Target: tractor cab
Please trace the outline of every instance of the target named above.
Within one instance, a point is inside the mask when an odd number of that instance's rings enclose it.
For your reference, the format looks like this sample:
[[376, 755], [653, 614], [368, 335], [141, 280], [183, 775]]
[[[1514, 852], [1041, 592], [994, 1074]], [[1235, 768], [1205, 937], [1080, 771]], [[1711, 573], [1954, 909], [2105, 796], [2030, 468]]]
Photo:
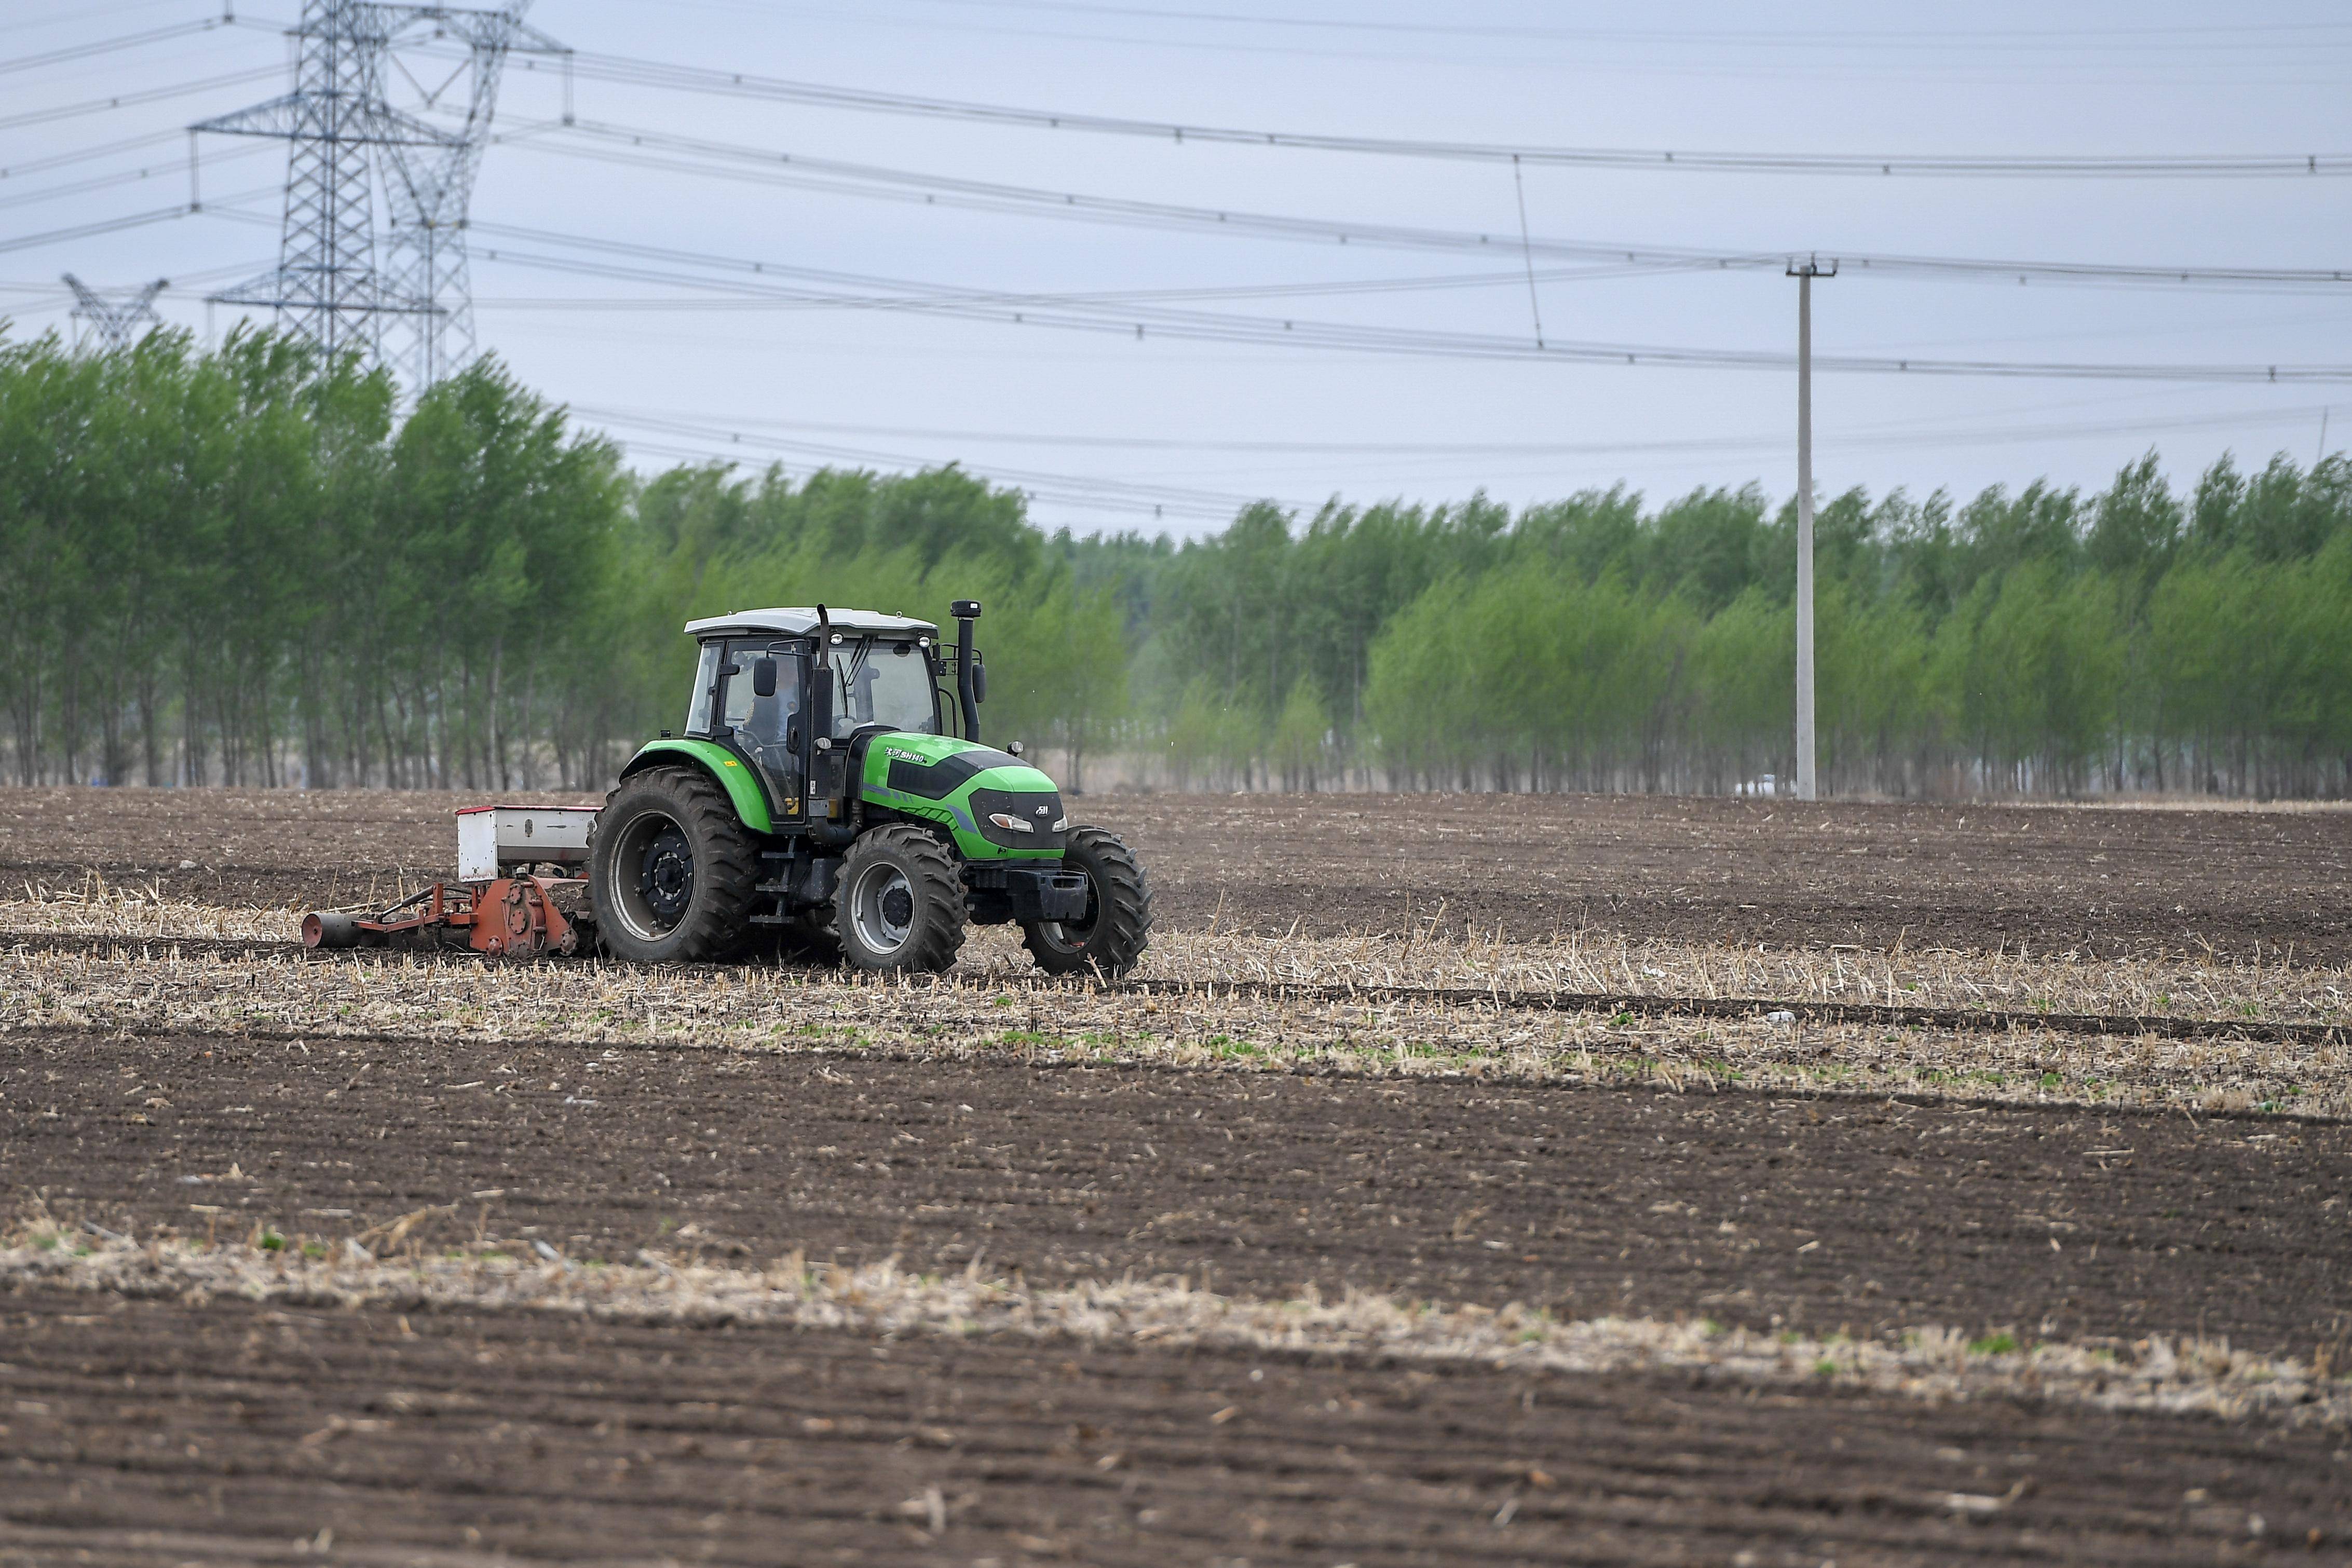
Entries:
[[857, 742], [876, 735], [951, 736], [976, 728], [940, 685], [949, 674], [937, 628], [929, 622], [859, 612], [829, 612], [822, 607], [743, 612], [690, 622], [686, 630], [701, 641], [683, 737], [721, 747], [753, 777], [773, 825], [841, 821], [850, 793], [848, 764]]
[[688, 623], [700, 646], [683, 734], [665, 733], [632, 757], [600, 817], [590, 855], [591, 896], [605, 949], [641, 961], [713, 958], [772, 944], [875, 969], [940, 969], [954, 962], [967, 924], [1018, 922], [1042, 968], [1124, 974], [1144, 948], [1150, 900], [1139, 866], [1114, 834], [1070, 825], [1054, 780], [1023, 760], [1017, 741], [998, 751], [979, 742], [987, 675], [974, 642], [978, 601], [956, 601], [957, 643], [944, 645], [935, 623], [904, 616], [821, 606], [744, 611]]

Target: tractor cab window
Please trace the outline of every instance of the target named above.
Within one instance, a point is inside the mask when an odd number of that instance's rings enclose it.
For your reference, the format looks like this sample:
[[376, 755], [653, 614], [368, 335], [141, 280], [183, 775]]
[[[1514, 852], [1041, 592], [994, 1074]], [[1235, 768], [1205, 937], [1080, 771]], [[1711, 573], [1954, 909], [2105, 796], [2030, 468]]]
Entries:
[[929, 661], [913, 638], [847, 638], [832, 647], [830, 664], [835, 682], [835, 738], [845, 738], [861, 726], [879, 724], [902, 732], [940, 733], [936, 694]]
[[684, 732], [690, 736], [708, 736], [712, 728], [713, 699], [720, 664], [721, 645], [714, 641], [701, 643], [698, 664]]
[[[741, 641], [731, 645], [729, 658], [736, 672], [726, 680], [722, 723], [738, 732], [739, 737], [756, 743], [781, 746], [785, 742], [789, 722], [798, 712], [800, 695], [793, 660], [785, 645]], [[762, 656], [776, 659], [779, 668], [775, 692], [767, 697], [756, 695], [752, 664]]]

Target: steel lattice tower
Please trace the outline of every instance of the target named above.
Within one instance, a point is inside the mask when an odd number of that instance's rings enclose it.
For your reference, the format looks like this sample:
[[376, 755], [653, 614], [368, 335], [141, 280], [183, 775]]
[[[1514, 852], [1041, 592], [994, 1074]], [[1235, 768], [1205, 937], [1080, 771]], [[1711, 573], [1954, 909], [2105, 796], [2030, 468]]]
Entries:
[[521, 19], [527, 0], [508, 10], [482, 11], [436, 5], [379, 5], [391, 47], [449, 38], [467, 46], [467, 64], [430, 89], [408, 76], [427, 106], [436, 108], [462, 78], [467, 86], [462, 125], [449, 145], [386, 144], [383, 160], [390, 218], [385, 280], [390, 290], [402, 298], [433, 303], [433, 311], [407, 314], [393, 324], [397, 344], [389, 357], [403, 385], [420, 391], [465, 367], [477, 350], [465, 231], [471, 190], [486, 147], [504, 63], [510, 53], [564, 55], [569, 50]]
[[383, 99], [380, 78], [385, 38], [376, 7], [361, 0], [304, 0], [295, 91], [254, 108], [200, 122], [192, 131], [280, 138], [289, 142], [279, 267], [212, 297], [219, 302], [272, 308], [293, 331], [329, 356], [355, 351], [373, 361], [380, 352], [382, 315], [420, 308], [383, 288], [374, 265], [371, 152], [392, 143], [446, 144], [447, 133], [393, 110]]
[[[221, 303], [272, 308], [293, 331], [329, 356], [355, 351], [371, 363], [383, 361], [387, 325], [397, 334], [396, 371], [410, 396], [459, 367], [473, 353], [474, 339], [462, 231], [471, 186], [487, 140], [499, 73], [509, 51], [566, 52], [521, 21], [521, 8], [484, 12], [356, 0], [304, 0], [294, 91], [251, 109], [197, 123], [191, 131], [279, 138], [290, 142], [278, 267], [211, 297]], [[387, 101], [384, 69], [395, 47], [452, 37], [467, 47], [467, 62], [437, 89], [418, 91], [428, 110], [461, 76], [468, 81], [467, 110], [458, 128], [446, 130]], [[387, 267], [378, 267], [373, 187], [382, 177], [390, 217]]]
[[110, 290], [103, 294], [87, 286], [69, 271], [62, 277], [78, 301], [71, 314], [74, 319], [88, 322], [98, 339], [100, 352], [131, 347], [141, 325], [158, 326], [162, 321], [152, 307], [153, 299], [170, 285], [167, 279], [160, 279], [131, 290]]

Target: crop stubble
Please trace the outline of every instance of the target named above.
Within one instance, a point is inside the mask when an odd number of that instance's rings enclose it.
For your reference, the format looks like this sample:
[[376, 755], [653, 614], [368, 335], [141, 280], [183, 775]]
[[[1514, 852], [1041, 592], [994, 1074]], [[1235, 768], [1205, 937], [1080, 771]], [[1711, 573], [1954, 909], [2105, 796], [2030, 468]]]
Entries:
[[[740, 1050], [886, 1051], [946, 1059], [970, 1056], [1293, 1069], [1426, 1078], [1463, 1073], [1530, 1079], [1935, 1094], [2022, 1101], [2329, 1114], [2352, 1111], [2351, 1046], [2331, 1023], [2320, 1034], [2188, 1040], [2057, 1030], [1889, 1027], [1862, 1022], [1780, 1023], [1762, 1012], [1733, 1019], [1507, 1007], [1483, 998], [1265, 995], [1209, 980], [1176, 993], [1043, 985], [1008, 938], [995, 932], [974, 943], [973, 970], [941, 980], [859, 981], [797, 967], [648, 968], [595, 964], [491, 965], [466, 956], [185, 949], [167, 940], [0, 950], [0, 1002], [18, 1024], [141, 1030], [401, 1034], [452, 1032], [602, 1045], [666, 1042]], [[1222, 941], [1226, 951], [1264, 947], [1257, 938]]]
[[[1318, 936], [1403, 931], [1422, 921], [1526, 940], [1585, 930], [1705, 943], [2064, 950], [2102, 957], [2210, 951], [2242, 961], [2266, 951], [2337, 966], [2352, 958], [2352, 813], [2336, 810], [2168, 810], [1578, 796], [1109, 796], [1087, 797], [1079, 814], [1129, 836], [1153, 873], [1163, 919], [1173, 928]], [[394, 793], [63, 789], [0, 790], [0, 882], [76, 881], [89, 868], [201, 903], [302, 908], [364, 900], [447, 875], [454, 852], [449, 810], [487, 797]], [[594, 803], [592, 796], [548, 796], [547, 803]]]
[[[299, 1240], [444, 1204], [415, 1241], [532, 1236], [588, 1258], [650, 1246], [1006, 1270], [1045, 1282], [1164, 1270], [1273, 1298], [1306, 1286], [1862, 1333], [1933, 1323], [2084, 1337], [2205, 1333], [2344, 1364], [2346, 1132], [2320, 1122], [2138, 1115], [2128, 1103], [2335, 1111], [2347, 1092], [2341, 1048], [1559, 1018], [1534, 1024], [1477, 1009], [1028, 994], [986, 941], [964, 981], [937, 994], [740, 973], [597, 971], [23, 946], [2, 958], [8, 1195], [148, 1233], [273, 1223]], [[1306, 1421], [1243, 1457], [1135, 1446], [1110, 1469], [1075, 1435], [1045, 1458], [914, 1473], [756, 1443], [728, 1473], [795, 1500], [686, 1514], [706, 1452], [744, 1435], [716, 1396], [667, 1406], [614, 1368], [753, 1386], [828, 1353], [872, 1377], [827, 1382], [835, 1409], [898, 1399], [1043, 1404], [1076, 1435], [1138, 1422], [1131, 1369], [1170, 1389], [1228, 1385], [1244, 1364], [1227, 1353], [899, 1342], [876, 1358], [870, 1338], [529, 1323], [453, 1312], [401, 1334], [383, 1319], [143, 1302], [96, 1315], [37, 1292], [9, 1304], [68, 1382], [193, 1374], [156, 1418], [247, 1480], [139, 1464], [118, 1515], [58, 1501], [148, 1434], [104, 1399], [58, 1424], [38, 1508], [9, 1528], [184, 1526], [181, 1557], [240, 1550], [195, 1498], [237, 1495], [252, 1520], [318, 1529], [327, 1475], [236, 1448], [236, 1404], [325, 1431], [356, 1488], [437, 1483], [361, 1372], [402, 1346], [426, 1384], [490, 1350], [489, 1400], [458, 1427], [484, 1488], [502, 1535], [435, 1538], [455, 1552], [517, 1539], [739, 1542], [789, 1513], [808, 1542], [867, 1560], [956, 1554], [1166, 1561], [1167, 1550], [1306, 1561], [1664, 1556], [1763, 1542], [1760, 1562], [1998, 1552], [2011, 1528], [2115, 1560], [2211, 1554], [2224, 1540], [2342, 1539], [2343, 1450], [2216, 1423], [2094, 1416], [1994, 1399], [1944, 1412], [1872, 1397], [1736, 1394], [1644, 1376], [1554, 1379], [1533, 1406], [1581, 1412], [1562, 1429], [1519, 1422], [1506, 1374], [1455, 1367], [1433, 1403], [1392, 1367], [1301, 1364], [1276, 1369]], [[1145, 849], [1168, 916], [1157, 972], [1187, 978], [1574, 985], [1590, 974], [1642, 990], [2341, 1019], [2347, 822], [2342, 814], [2111, 812], [1720, 802], [1340, 798], [1311, 801], [1158, 797], [1094, 803]], [[50, 888], [0, 913], [14, 930], [271, 941], [285, 907], [356, 900], [445, 873], [447, 799], [68, 791], [0, 795], [0, 873]], [[1339, 1490], [1299, 1457], [1334, 1439], [1311, 1421], [1383, 1390], [1391, 1468], [1344, 1466], [1369, 1491]], [[2010, 1443], [2070, 1455], [2068, 1509], [2029, 1520], [2046, 1470], [1936, 1488], [1934, 1465]], [[2106, 1100], [2095, 1109], [1713, 1093], [1732, 1084]], [[272, 1333], [320, 1386], [232, 1385], [227, 1361]], [[415, 1532], [362, 1509], [338, 1531], [392, 1550]], [[583, 1500], [546, 1480], [593, 1467], [630, 1478]], [[1494, 1461], [1594, 1478], [1557, 1496]], [[163, 1550], [86, 1534], [124, 1562]], [[1862, 1436], [1857, 1461], [1814, 1437]], [[676, 1450], [631, 1441], [648, 1421]]]
[[20, 1031], [0, 1036], [12, 1187], [117, 1230], [241, 1237], [258, 1223], [329, 1242], [426, 1207], [450, 1206], [435, 1240], [530, 1237], [606, 1260], [680, 1243], [761, 1260], [794, 1249], [850, 1264], [897, 1255], [918, 1270], [980, 1266], [1045, 1281], [1171, 1273], [1247, 1296], [1352, 1290], [1495, 1306], [1512, 1300], [1566, 1317], [1631, 1313], [1869, 1335], [1928, 1325], [2078, 1338], [2204, 1333], [2248, 1348], [2349, 1364], [2342, 1183], [2352, 1128], [2136, 1115], [1454, 1082], [1318, 1081], [1295, 1075], [641, 1048], [594, 1054], [573, 1045], [473, 1039], [260, 1040]]
[[2115, 1563], [2202, 1561], [2276, 1541], [2343, 1549], [2340, 1436], [1987, 1401], [1937, 1406], [1847, 1394], [1717, 1387], [1703, 1377], [1507, 1374], [1290, 1355], [844, 1333], [677, 1330], [527, 1312], [357, 1313], [237, 1302], [117, 1301], [36, 1291], [8, 1300], [11, 1478], [0, 1554], [108, 1563], [332, 1560], [449, 1565], [519, 1561], [1299, 1563], [1975, 1562], [2021, 1552]]

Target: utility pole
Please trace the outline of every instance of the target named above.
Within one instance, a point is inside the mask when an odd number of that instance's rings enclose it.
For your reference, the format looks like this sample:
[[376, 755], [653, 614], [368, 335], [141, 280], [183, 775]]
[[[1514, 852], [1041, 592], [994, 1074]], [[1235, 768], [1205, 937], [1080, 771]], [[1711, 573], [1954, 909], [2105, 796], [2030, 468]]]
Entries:
[[1811, 454], [1811, 283], [1816, 277], [1835, 277], [1835, 262], [1824, 267], [1814, 256], [1801, 263], [1790, 261], [1786, 273], [1799, 280], [1798, 508], [1795, 699], [1797, 798], [1809, 801], [1818, 799], [1814, 634], [1814, 522]]

